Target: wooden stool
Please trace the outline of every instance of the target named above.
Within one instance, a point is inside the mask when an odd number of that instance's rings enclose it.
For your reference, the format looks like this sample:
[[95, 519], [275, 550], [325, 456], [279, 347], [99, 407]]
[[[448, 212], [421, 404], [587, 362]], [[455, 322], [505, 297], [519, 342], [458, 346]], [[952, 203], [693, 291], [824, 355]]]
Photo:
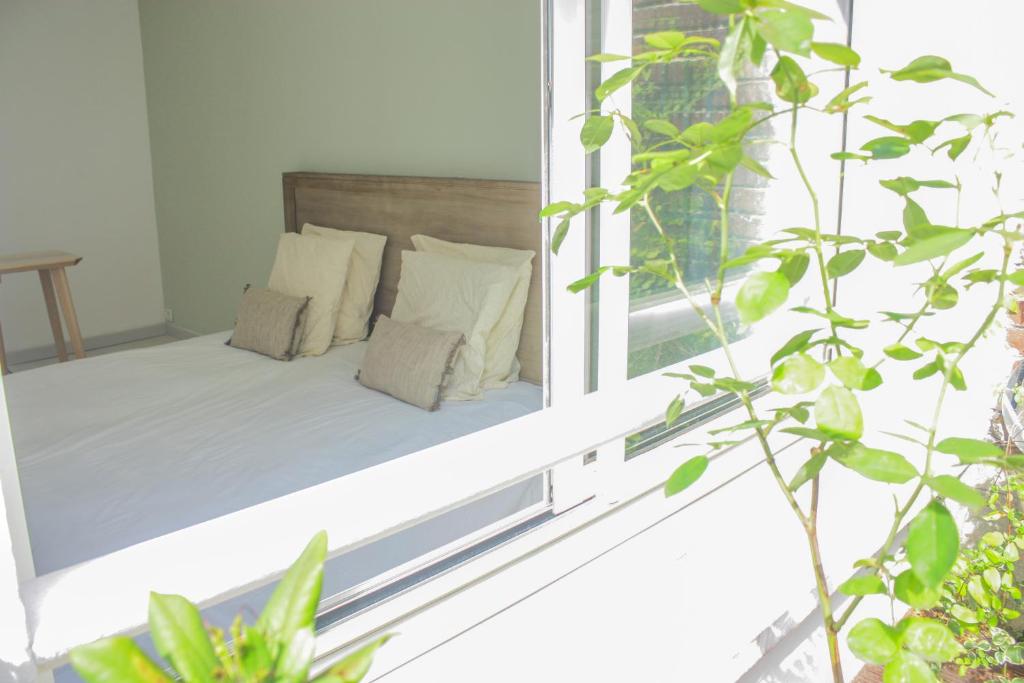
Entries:
[[[68, 359], [58, 306], [58, 299], [76, 359], [85, 358], [85, 351], [65, 269], [80, 262], [82, 258], [69, 253], [57, 251], [40, 251], [27, 253], [0, 255], [0, 277], [7, 274], [37, 270], [42, 288], [58, 358], [62, 363]], [[9, 371], [7, 365], [1, 329], [0, 330], [0, 372], [6, 375]]]

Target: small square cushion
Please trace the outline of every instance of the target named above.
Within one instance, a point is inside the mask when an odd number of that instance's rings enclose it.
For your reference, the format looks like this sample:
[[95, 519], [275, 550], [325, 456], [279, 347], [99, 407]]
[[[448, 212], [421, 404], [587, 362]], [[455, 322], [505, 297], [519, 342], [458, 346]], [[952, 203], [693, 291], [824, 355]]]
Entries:
[[365, 339], [369, 331], [369, 322], [373, 309], [374, 297], [379, 280], [384, 249], [387, 239], [386, 235], [321, 227], [306, 223], [302, 229], [302, 234], [318, 236], [330, 239], [355, 239], [351, 263], [341, 299], [333, 341], [335, 345], [348, 344]]
[[423, 252], [403, 251], [398, 293], [391, 318], [396, 321], [415, 324], [438, 330], [462, 333], [466, 340], [456, 359], [450, 379], [444, 391], [444, 397], [457, 400], [468, 400], [482, 397], [481, 379], [484, 373], [488, 337], [503, 312], [516, 281], [516, 268]]
[[535, 255], [534, 251], [451, 242], [424, 235], [413, 235], [412, 241], [417, 251], [440, 254], [483, 262], [500, 264], [516, 268], [516, 281], [502, 314], [487, 338], [487, 352], [481, 384], [484, 389], [501, 388], [518, 379], [520, 366], [516, 355], [518, 350], [532, 274], [532, 260]]
[[269, 289], [286, 295], [310, 298], [300, 350], [300, 355], [321, 355], [330, 347], [336, 323], [339, 304], [354, 246], [354, 240], [329, 239], [315, 236], [286, 233], [280, 237], [275, 260], [269, 281]]
[[305, 315], [310, 299], [306, 297], [295, 297], [260, 288], [253, 288], [247, 285], [237, 312], [234, 330], [227, 344], [233, 347], [253, 351], [278, 360], [292, 360], [300, 345], [305, 321]]
[[407, 323], [394, 321], [385, 316], [379, 316], [370, 337], [357, 379], [362, 385], [388, 394], [398, 399], [429, 411], [437, 410], [440, 404], [443, 388], [451, 372], [458, 351], [464, 342], [464, 336], [458, 332], [445, 332]]

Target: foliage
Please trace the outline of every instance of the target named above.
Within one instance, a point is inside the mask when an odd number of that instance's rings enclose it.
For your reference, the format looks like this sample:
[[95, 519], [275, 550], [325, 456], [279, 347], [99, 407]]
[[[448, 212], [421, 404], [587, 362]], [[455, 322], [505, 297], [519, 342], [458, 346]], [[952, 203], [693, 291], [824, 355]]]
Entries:
[[1024, 644], [1018, 643], [1019, 633], [1014, 633], [1013, 621], [1019, 618], [1022, 594], [1015, 580], [1015, 570], [1024, 546], [1024, 517], [1020, 509], [1021, 495], [1024, 491], [1024, 477], [1014, 474], [992, 488], [983, 519], [995, 528], [981, 535], [975, 544], [963, 549], [953, 569], [944, 581], [938, 608], [953, 632], [961, 638], [966, 650], [956, 659], [962, 670], [1000, 667], [1006, 664], [1024, 664]]
[[[320, 532], [310, 542], [279, 583], [255, 624], [250, 626], [237, 617], [230, 630], [231, 642], [226, 641], [224, 630], [204, 627], [199, 610], [183, 596], [151, 593], [149, 609], [150, 632], [157, 651], [171, 666], [176, 678], [147, 656], [131, 638], [113, 637], [75, 648], [70, 655], [72, 666], [87, 683], [170, 683], [175, 680], [191, 683], [207, 683], [226, 681], [237, 683], [302, 683], [307, 681], [315, 646], [314, 626], [315, 612], [320, 596], [327, 543], [326, 533]], [[369, 671], [375, 651], [390, 638], [386, 636], [349, 655], [315, 679], [313, 683], [359, 683]]]
[[[954, 477], [940, 473], [939, 457], [955, 456], [961, 465], [1021, 466], [991, 444], [967, 437], [938, 435], [948, 392], [967, 390], [961, 363], [1006, 306], [1007, 285], [1024, 284], [1024, 272], [1010, 268], [1010, 256], [1022, 238], [1019, 213], [1006, 213], [999, 202], [1001, 174], [994, 173], [995, 216], [971, 226], [961, 226], [959, 214], [933, 221], [919, 199], [925, 190], [956, 193], [957, 207], [964, 188], [951, 165], [968, 149], [994, 148], [994, 130], [1008, 113], [955, 113], [903, 123], [865, 114], [884, 134], [830, 156], [842, 163], [886, 164], [911, 154], [930, 153], [934, 159], [932, 177], [914, 178], [897, 174], [880, 183], [903, 203], [902, 215], [867, 238], [842, 234], [825, 220], [800, 152], [799, 122], [808, 117], [846, 116], [870, 103], [868, 81], [857, 82], [836, 94], [814, 80], [821, 59], [848, 73], [859, 67], [861, 56], [845, 45], [815, 41], [815, 23], [829, 18], [786, 0], [695, 0], [727, 29], [722, 37], [698, 36], [675, 30], [645, 34], [645, 50], [632, 55], [598, 54], [590, 60], [625, 64], [594, 90], [598, 107], [585, 118], [581, 139], [588, 154], [599, 150], [619, 129], [632, 141], [634, 166], [618, 187], [589, 187], [581, 199], [556, 201], [540, 212], [553, 221], [552, 248], [556, 253], [578, 217], [604, 202], [644, 219], [632, 222], [652, 240], [625, 265], [605, 265], [569, 288], [581, 292], [609, 273], [659, 285], [683, 297], [723, 351], [728, 371], [693, 365], [669, 374], [685, 385], [666, 411], [667, 425], [679, 418], [689, 395], [733, 394], [743, 406], [743, 420], [723, 430], [729, 438], [706, 443], [708, 451], [683, 462], [665, 485], [666, 496], [678, 494], [703, 476], [714, 454], [750, 436], [759, 446], [779, 490], [805, 532], [835, 681], [843, 681], [838, 638], [866, 594], [885, 594], [912, 607], [934, 600], [958, 560], [960, 532], [944, 500], [975, 505], [977, 494]], [[856, 563], [861, 573], [838, 588], [853, 599], [837, 614], [822, 565], [818, 527], [819, 477], [824, 467], [843, 467], [881, 484], [906, 484], [912, 492], [897, 504], [890, 528], [876, 555]], [[774, 226], [778, 233], [738, 251], [731, 240], [738, 176], [774, 177], [755, 152], [766, 142], [767, 121], [788, 121], [788, 139], [771, 140], [784, 148], [806, 194], [809, 227]], [[887, 683], [934, 681], [934, 666], [962, 656], [963, 649], [952, 630], [939, 620], [910, 615], [892, 624], [866, 618], [847, 629], [848, 646], [861, 660], [883, 664]], [[646, 118], [639, 123], [615, 106], [616, 93], [630, 83], [642, 91], [648, 75], [669, 65], [696, 62], [716, 72], [727, 93], [728, 105], [720, 118], [692, 121]], [[741, 280], [734, 303], [741, 324], [753, 326], [787, 308], [793, 289], [807, 276], [819, 292], [817, 302], [787, 309], [808, 323], [774, 354], [765, 370], [776, 405], [753, 402], [758, 378], [742, 376], [733, 357], [723, 301], [727, 282]], [[899, 437], [908, 445], [899, 452], [877, 448], [878, 435], [861, 410], [863, 393], [883, 387], [886, 376], [911, 363], [918, 386], [913, 401], [934, 401], [933, 421]], [[925, 281], [909, 283], [920, 304], [912, 311], [879, 311], [873, 320], [843, 314], [835, 298], [836, 281], [854, 280], [866, 260], [917, 273], [914, 263], [928, 265]], [[967, 287], [987, 290], [988, 306], [981, 321], [958, 339], [930, 339], [917, 330], [920, 321], [956, 307]], [[974, 77], [959, 73], [942, 57], [927, 55], [883, 73], [882, 78], [913, 85], [952, 80], [990, 95]], [[770, 436], [778, 431], [808, 440], [808, 458], [788, 480], [782, 473]], [[777, 104], [739, 97], [740, 72], [768, 71]], [[705, 236], [684, 218], [698, 204], [714, 208], [716, 236]], [[696, 251], [700, 263], [716, 262], [714, 272], [695, 275], [685, 252]], [[980, 266], [988, 246], [1000, 250], [999, 268]], [[665, 220], [674, 213], [685, 216], [672, 230]], [[868, 341], [856, 331], [879, 329]], [[877, 348], [867, 342], [887, 337]]]

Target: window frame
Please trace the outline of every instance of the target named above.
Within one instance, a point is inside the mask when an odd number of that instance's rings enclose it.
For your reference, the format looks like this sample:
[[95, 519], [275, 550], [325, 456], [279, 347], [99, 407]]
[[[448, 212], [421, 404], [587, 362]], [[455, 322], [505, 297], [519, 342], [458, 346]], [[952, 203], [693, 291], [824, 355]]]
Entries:
[[[664, 408], [679, 390], [678, 382], [657, 371], [627, 380], [629, 293], [626, 278], [606, 278], [599, 298], [597, 391], [587, 394], [589, 334], [586, 297], [570, 293], [566, 287], [596, 266], [588, 252], [593, 226], [575, 225], [556, 258], [545, 248], [545, 385], [543, 410], [422, 451], [226, 515], [42, 576], [35, 575], [9, 426], [0, 433], [0, 471], [5, 518], [0, 527], [0, 604], [14, 601], [16, 609], [1, 610], [0, 629], [15, 654], [0, 651], [0, 676], [17, 672], [28, 680], [49, 680], [49, 671], [65, 662], [70, 648], [115, 633], [132, 635], [145, 631], [149, 590], [181, 593], [204, 608], [277, 580], [313, 532], [328, 529], [328, 557], [335, 557], [432, 518], [540, 473], [547, 476], [555, 521], [335, 626], [318, 636], [318, 656], [325, 656], [395, 622], [400, 603], [411, 613], [454, 595], [453, 578], [469, 586], [501, 570], [500, 558], [509, 563], [544, 548], [553, 538], [582, 530], [595, 519], [657, 489], [678, 463], [679, 453], [660, 441], [647, 457], [626, 461], [625, 437], [663, 421]], [[543, 201], [580, 195], [587, 184], [587, 160], [579, 143], [580, 112], [586, 110], [587, 0], [540, 0], [545, 57], [542, 61]], [[601, 260], [629, 259], [628, 215], [615, 216], [609, 206], [600, 208], [598, 243]], [[602, 3], [602, 32], [605, 46], [631, 50], [632, 3], [621, 0]], [[735, 477], [736, 464], [723, 467], [671, 503], [682, 507]], [[603, 169], [630, 162], [629, 140], [618, 130], [602, 152]], [[430, 490], [409, 488], [395, 504], [395, 480], [419, 481], [437, 471], [458, 472]], [[707, 412], [686, 430], [691, 437], [733, 419], [731, 406]], [[339, 499], [365, 514], [342, 520], [325, 515]], [[6, 401], [0, 385], [0, 422], [8, 426]], [[543, 221], [545, 247], [549, 246], [554, 222]], [[261, 529], [260, 547], [251, 547], [251, 529]], [[736, 463], [756, 464], [758, 456], [749, 454]], [[595, 465], [586, 465], [586, 456], [597, 452]], [[605, 78], [613, 67], [603, 64]]]

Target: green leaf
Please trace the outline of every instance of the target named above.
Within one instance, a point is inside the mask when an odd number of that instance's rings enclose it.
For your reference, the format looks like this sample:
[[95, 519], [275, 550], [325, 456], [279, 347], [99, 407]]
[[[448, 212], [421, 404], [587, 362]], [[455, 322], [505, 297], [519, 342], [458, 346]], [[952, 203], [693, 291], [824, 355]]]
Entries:
[[[862, 97], [855, 100], [850, 100], [850, 96], [868, 86], [868, 81], [862, 81], [843, 90], [830, 100], [825, 107], [826, 113], [843, 113], [848, 111], [853, 105], [870, 102], [871, 97]], [[857, 158], [861, 155], [853, 155]]]
[[653, 132], [667, 137], [674, 138], [681, 134], [680, 130], [670, 121], [663, 119], [650, 119], [644, 122], [644, 127]]
[[659, 32], [649, 33], [644, 35], [644, 41], [650, 46], [659, 50], [674, 50], [681, 49], [691, 41], [685, 33], [678, 31], [661, 31]]
[[636, 270], [636, 269], [630, 266], [616, 266], [609, 265], [602, 266], [593, 272], [568, 285], [567, 290], [573, 293], [578, 293], [586, 289], [596, 283], [604, 274], [609, 273], [617, 277], [621, 277]]
[[682, 412], [684, 405], [682, 397], [678, 395], [673, 398], [666, 410], [665, 422], [666, 426], [670, 426], [678, 420]]
[[867, 245], [867, 251], [880, 260], [890, 262], [894, 260], [898, 253], [898, 252], [894, 245], [888, 242], [881, 242], [879, 243], [871, 243]]
[[747, 155], [745, 153], [740, 161], [741, 165], [759, 176], [769, 179], [773, 179], [775, 178], [761, 163]]
[[790, 482], [788, 486], [791, 491], [796, 491], [804, 484], [818, 475], [828, 458], [828, 454], [824, 452], [820, 452], [813, 456], [800, 467]]
[[[222, 661], [234, 661], [235, 656], [240, 660], [240, 668], [241, 678], [246, 681], [259, 680], [266, 676], [266, 672], [271, 671], [274, 665], [268, 646], [263, 636], [257, 628], [241, 624], [241, 638], [232, 643], [237, 650], [237, 655], [227, 652], [227, 646], [221, 642], [222, 649], [221, 654]], [[215, 646], [215, 651], [219, 650]]]
[[827, 441], [833, 438], [832, 436], [820, 430], [806, 427], [790, 427], [780, 430], [784, 433], [790, 433], [805, 438], [807, 438], [819, 441]]
[[612, 116], [600, 115], [596, 116], [589, 116], [583, 126], [580, 135], [580, 139], [586, 153], [590, 153], [602, 147], [610, 138], [614, 128], [614, 120]]
[[393, 636], [389, 635], [384, 636], [352, 653], [333, 666], [321, 677], [312, 683], [360, 683], [368, 672], [377, 649], [386, 643]]
[[970, 241], [974, 234], [973, 230], [968, 230], [936, 226], [931, 226], [930, 236], [914, 240], [907, 249], [896, 257], [893, 262], [896, 266], [912, 264], [946, 255]]
[[917, 369], [912, 376], [914, 380], [920, 380], [931, 376], [939, 372], [940, 368], [939, 364], [935, 360]]
[[849, 389], [870, 390], [880, 385], [882, 381], [880, 374], [873, 368], [866, 367], [859, 358], [851, 356], [840, 356], [829, 363], [829, 368], [836, 377]]
[[869, 141], [863, 144], [860, 149], [870, 154], [873, 159], [879, 160], [899, 158], [909, 153], [911, 144], [906, 138], [891, 136], [883, 136]]
[[936, 450], [942, 453], [954, 455], [969, 459], [994, 458], [1002, 457], [1004, 453], [1003, 449], [992, 443], [976, 439], [957, 437], [951, 437], [942, 440], [936, 445]]
[[963, 136], [949, 139], [938, 145], [933, 151], [934, 153], [948, 146], [947, 156], [954, 161], [960, 156], [970, 143], [972, 138], [971, 133]]
[[550, 204], [542, 209], [539, 213], [539, 217], [542, 218], [553, 216], [567, 210], [574, 209], [577, 205], [572, 202], [566, 201], [558, 201]]
[[125, 637], [114, 637], [74, 648], [70, 654], [70, 661], [76, 672], [88, 683], [172, 683], [172, 679], [168, 677], [158, 665], [151, 661], [133, 640]]
[[670, 497], [681, 492], [693, 484], [701, 477], [708, 467], [709, 461], [706, 456], [701, 455], [689, 459], [674, 471], [666, 483], [664, 489], [666, 497]]
[[941, 663], [950, 661], [960, 653], [962, 648], [951, 631], [943, 624], [935, 620], [916, 617], [908, 617], [901, 623], [902, 643], [906, 648], [928, 661]]
[[776, 86], [776, 91], [779, 97], [784, 101], [797, 104], [804, 104], [818, 93], [818, 89], [816, 85], [809, 81], [800, 66], [791, 58], [783, 55], [771, 72], [771, 77]]
[[918, 228], [921, 226], [930, 225], [930, 221], [922, 208], [918, 204], [908, 197], [905, 200], [905, 207], [902, 216], [905, 229], [908, 235], [912, 236], [918, 233]]
[[883, 683], [938, 683], [928, 664], [917, 655], [905, 651], [897, 654], [885, 667], [883, 674]]
[[804, 6], [785, 0], [752, 0], [747, 4], [760, 8], [769, 8], [784, 9], [792, 12], [796, 12], [806, 16], [809, 18], [824, 21], [831, 21], [832, 19], [827, 15]]
[[312, 626], [298, 629], [277, 659], [274, 671], [274, 683], [306, 683], [310, 667], [315, 651], [315, 637]]
[[773, 390], [783, 394], [801, 394], [810, 392], [816, 389], [825, 378], [825, 369], [820, 363], [804, 353], [798, 353], [789, 357], [774, 369], [771, 380]]
[[847, 637], [848, 646], [855, 656], [864, 661], [872, 663], [884, 664], [892, 660], [899, 652], [899, 646], [896, 631], [876, 618], [868, 618], [859, 622], [852, 628]]
[[895, 360], [904, 361], [914, 360], [921, 357], [920, 353], [900, 343], [894, 343], [884, 348], [883, 351], [886, 355]]
[[766, 10], [757, 15], [760, 23], [759, 32], [767, 42], [782, 51], [795, 53], [804, 56], [809, 56], [812, 45], [811, 40], [814, 30], [811, 20], [803, 13], [779, 10]]
[[828, 262], [826, 267], [827, 273], [830, 278], [836, 278], [844, 276], [854, 271], [863, 261], [865, 257], [865, 251], [861, 250], [849, 250], [840, 252], [831, 257]]
[[710, 13], [717, 14], [730, 14], [744, 11], [745, 7], [741, 0], [696, 0], [698, 5], [704, 10]]
[[794, 353], [804, 350], [808, 345], [811, 339], [820, 329], [812, 329], [799, 332], [786, 342], [770, 359], [770, 365], [773, 366], [780, 360]]
[[937, 128], [941, 123], [941, 121], [922, 120], [915, 120], [908, 124], [897, 124], [882, 118], [867, 114], [864, 118], [892, 131], [896, 132], [907, 138], [910, 143], [919, 144], [931, 137]]
[[835, 437], [850, 439], [859, 439], [863, 433], [863, 417], [856, 397], [845, 387], [831, 386], [822, 391], [815, 403], [814, 411], [816, 423], [819, 430]]
[[868, 155], [857, 154], [850, 152], [836, 152], [829, 155], [832, 159], [841, 161], [852, 160], [857, 160], [866, 162], [870, 161], [872, 157]]
[[316, 608], [319, 600], [323, 576], [323, 566], [327, 545], [327, 534], [321, 530], [312, 538], [300, 556], [281, 579], [257, 621], [257, 625], [263, 632], [275, 655], [292, 641], [296, 632], [301, 629], [313, 626]]
[[822, 58], [842, 66], [846, 66], [856, 68], [860, 63], [861, 58], [859, 54], [844, 44], [825, 42], [812, 42], [811, 48], [815, 54]]
[[961, 604], [953, 604], [950, 609], [950, 614], [959, 621], [965, 624], [974, 624], [978, 623], [978, 619], [973, 610], [972, 610]]
[[148, 615], [150, 631], [157, 653], [171, 664], [185, 683], [205, 683], [214, 681], [213, 671], [219, 664], [199, 611], [195, 606], [182, 596], [161, 594], [153, 592], [150, 596]]
[[636, 66], [623, 69], [617, 72], [595, 88], [595, 96], [599, 101], [603, 101], [609, 96], [634, 80], [643, 70], [643, 66]]
[[985, 497], [973, 488], [964, 483], [956, 477], [951, 475], [939, 475], [927, 479], [928, 486], [939, 495], [955, 501], [974, 509], [984, 506], [986, 501]]
[[887, 589], [884, 583], [877, 575], [868, 574], [853, 577], [841, 584], [838, 589], [841, 593], [851, 596], [858, 596], [876, 594], [887, 594]]
[[907, 569], [897, 576], [894, 582], [894, 594], [898, 599], [914, 608], [921, 609], [928, 609], [932, 607], [939, 601], [941, 594], [939, 589], [926, 586], [920, 581], [911, 569]]
[[907, 557], [915, 574], [924, 585], [931, 587], [939, 586], [955, 562], [959, 549], [959, 534], [955, 521], [947, 509], [939, 501], [932, 501], [910, 522], [906, 546]]
[[841, 464], [872, 480], [888, 483], [902, 484], [918, 476], [916, 468], [900, 454], [891, 451], [869, 448], [859, 444], [848, 445], [836, 445], [829, 449], [829, 454]]
[[[736, 23], [730, 30], [721, 46], [717, 68], [719, 77], [729, 90], [731, 97], [735, 98], [737, 85], [736, 75], [742, 64], [744, 58], [751, 50], [751, 40], [749, 28], [749, 18], [744, 16], [742, 20]], [[703, 8], [704, 3], [698, 0]], [[728, 3], [732, 0], [723, 0]]]
[[694, 364], [689, 366], [689, 368], [693, 373], [702, 377], [709, 378], [713, 378], [716, 374], [713, 368], [706, 366]]
[[902, 81], [908, 80], [919, 83], [927, 83], [948, 78], [960, 81], [968, 84], [993, 97], [993, 94], [984, 88], [977, 80], [972, 77], [953, 72], [949, 61], [939, 56], [926, 55], [915, 59], [902, 69], [894, 70], [882, 70], [883, 73], [888, 73], [893, 80]]
[[571, 216], [566, 216], [558, 224], [552, 236], [551, 243], [551, 249], [553, 253], [557, 254], [566, 236], [567, 236], [571, 221]]
[[1002, 587], [1002, 578], [998, 570], [993, 567], [988, 567], [983, 573], [983, 579], [992, 591], [1000, 591]]
[[791, 287], [797, 284], [802, 278], [806, 272], [810, 263], [810, 257], [804, 253], [796, 253], [782, 260], [780, 265], [778, 271], [785, 276]]
[[625, 55], [606, 53], [599, 53], [587, 57], [586, 60], [600, 63], [629, 60], [632, 57]]
[[790, 287], [788, 279], [784, 275], [777, 272], [768, 272], [760, 271], [750, 275], [744, 282], [737, 294], [736, 305], [741, 321], [746, 324], [754, 323], [764, 318], [783, 305], [788, 297]]

